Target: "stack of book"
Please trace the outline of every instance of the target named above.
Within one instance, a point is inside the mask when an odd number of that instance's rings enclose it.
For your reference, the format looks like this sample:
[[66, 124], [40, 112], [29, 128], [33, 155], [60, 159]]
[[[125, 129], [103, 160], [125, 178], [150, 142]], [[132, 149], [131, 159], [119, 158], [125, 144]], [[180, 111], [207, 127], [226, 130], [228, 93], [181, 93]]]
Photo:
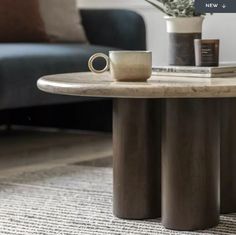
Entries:
[[216, 78], [235, 77], [236, 79], [236, 65], [221, 65], [223, 66], [215, 67], [202, 67], [182, 66], [157, 66], [153, 68], [153, 72], [152, 75], [161, 76], [185, 77], [189, 77], [208, 78]]

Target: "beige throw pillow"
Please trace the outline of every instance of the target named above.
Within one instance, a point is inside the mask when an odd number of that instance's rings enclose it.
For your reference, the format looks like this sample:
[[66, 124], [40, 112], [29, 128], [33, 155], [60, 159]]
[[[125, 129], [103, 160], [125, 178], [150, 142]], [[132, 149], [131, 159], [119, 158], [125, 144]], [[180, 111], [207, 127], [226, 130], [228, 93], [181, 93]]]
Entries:
[[87, 40], [81, 21], [81, 17], [76, 5], [76, 0], [0, 0], [0, 42], [78, 42], [85, 43]]
[[44, 22], [44, 27], [49, 38], [53, 42], [87, 42], [87, 40], [84, 29], [81, 22], [81, 18], [79, 12], [77, 8], [77, 4], [76, 0], [39, 0], [39, 10], [41, 14], [42, 21]]

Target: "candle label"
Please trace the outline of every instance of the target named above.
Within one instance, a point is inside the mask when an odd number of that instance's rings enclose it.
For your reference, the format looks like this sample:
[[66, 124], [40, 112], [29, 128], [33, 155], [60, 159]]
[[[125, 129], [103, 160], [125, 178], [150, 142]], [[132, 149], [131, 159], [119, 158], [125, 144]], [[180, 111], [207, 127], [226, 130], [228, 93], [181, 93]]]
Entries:
[[203, 42], [201, 49], [201, 55], [202, 63], [205, 64], [218, 64], [218, 45], [214, 43], [210, 44], [204, 44]]

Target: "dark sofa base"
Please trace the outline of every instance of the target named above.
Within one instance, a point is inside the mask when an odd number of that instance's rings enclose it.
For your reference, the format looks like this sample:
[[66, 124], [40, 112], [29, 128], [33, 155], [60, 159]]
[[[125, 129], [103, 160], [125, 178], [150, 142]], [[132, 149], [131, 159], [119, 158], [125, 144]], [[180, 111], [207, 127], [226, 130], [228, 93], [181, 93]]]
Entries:
[[101, 100], [99, 101], [90, 101], [86, 102], [66, 104], [50, 106], [43, 106], [3, 111], [0, 112], [1, 119], [0, 120], [1, 124], [14, 125], [34, 126], [47, 127], [51, 127], [71, 129], [89, 130], [96, 131], [111, 132], [112, 128], [112, 100]]

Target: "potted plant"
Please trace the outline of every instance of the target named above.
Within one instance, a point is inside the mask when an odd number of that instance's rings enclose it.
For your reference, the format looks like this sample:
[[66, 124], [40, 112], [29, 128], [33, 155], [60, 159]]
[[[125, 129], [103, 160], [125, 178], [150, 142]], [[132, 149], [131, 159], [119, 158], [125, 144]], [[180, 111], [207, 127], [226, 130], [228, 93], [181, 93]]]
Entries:
[[202, 25], [204, 18], [203, 14], [195, 13], [194, 0], [145, 0], [148, 2], [157, 8], [157, 9], [166, 14], [165, 19], [167, 23], [167, 31], [169, 35], [169, 65], [188, 66], [195, 66], [194, 45], [194, 39], [201, 39], [202, 33]]

